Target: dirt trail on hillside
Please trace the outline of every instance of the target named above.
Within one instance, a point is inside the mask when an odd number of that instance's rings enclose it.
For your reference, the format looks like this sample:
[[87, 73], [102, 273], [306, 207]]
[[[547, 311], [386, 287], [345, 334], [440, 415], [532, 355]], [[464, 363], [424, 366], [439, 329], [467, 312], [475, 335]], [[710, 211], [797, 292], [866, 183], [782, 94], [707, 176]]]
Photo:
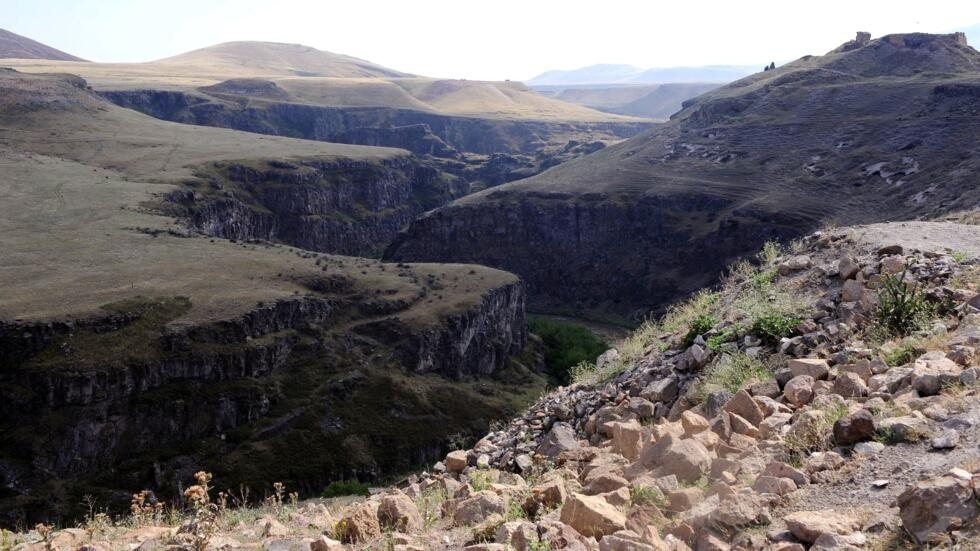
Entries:
[[897, 243], [908, 249], [916, 249], [927, 252], [932, 252], [949, 250], [965, 253], [969, 259], [980, 259], [980, 226], [959, 224], [952, 222], [932, 222], [910, 221], [872, 224], [850, 228], [856, 241], [871, 247], [878, 247]]

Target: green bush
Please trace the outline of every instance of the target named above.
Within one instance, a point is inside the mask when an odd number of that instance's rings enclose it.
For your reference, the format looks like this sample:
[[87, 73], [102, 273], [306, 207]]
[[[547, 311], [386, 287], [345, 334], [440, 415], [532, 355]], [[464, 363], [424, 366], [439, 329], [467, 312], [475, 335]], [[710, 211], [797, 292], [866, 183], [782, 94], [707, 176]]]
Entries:
[[356, 480], [349, 480], [347, 481], [335, 481], [330, 483], [322, 492], [322, 497], [327, 498], [355, 495], [366, 496], [369, 492], [369, 486]]
[[709, 332], [719, 322], [713, 316], [701, 314], [693, 319], [687, 333], [684, 337], [682, 342], [685, 348], [691, 346], [699, 335], [703, 335]]
[[896, 336], [906, 336], [920, 328], [930, 317], [934, 312], [925, 299], [923, 290], [917, 282], [909, 284], [905, 283], [905, 277], [908, 271], [908, 264], [900, 275], [889, 275], [883, 278], [878, 293], [879, 303], [876, 313], [876, 323], [888, 334]]
[[753, 379], [761, 382], [772, 379], [774, 375], [771, 369], [765, 365], [757, 358], [749, 356], [743, 352], [736, 352], [731, 354], [726, 354], [722, 356], [707, 369], [704, 379], [708, 391], [723, 389], [733, 393], [737, 393], [748, 380]]
[[535, 317], [531, 317], [529, 321], [529, 328], [531, 332], [542, 338], [545, 350], [545, 362], [549, 375], [560, 384], [565, 385], [571, 382], [571, 368], [583, 362], [592, 362], [610, 347], [605, 342], [584, 326]]
[[797, 317], [776, 312], [769, 312], [756, 317], [752, 326], [752, 332], [764, 340], [774, 344], [784, 337], [790, 337], [796, 332], [796, 328], [800, 321]]

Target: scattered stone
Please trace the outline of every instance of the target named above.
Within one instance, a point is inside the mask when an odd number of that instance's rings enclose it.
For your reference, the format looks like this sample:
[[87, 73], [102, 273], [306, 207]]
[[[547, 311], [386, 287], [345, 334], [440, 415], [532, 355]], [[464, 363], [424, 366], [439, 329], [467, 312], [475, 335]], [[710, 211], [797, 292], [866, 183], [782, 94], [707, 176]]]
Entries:
[[860, 442], [854, 445], [853, 452], [860, 455], [869, 456], [876, 455], [885, 449], [885, 445], [879, 442], [875, 442]]
[[880, 489], [886, 487], [890, 482], [889, 480], [885, 479], [879, 479], [872, 482], [872, 487], [878, 489]]
[[503, 498], [492, 491], [485, 490], [476, 493], [471, 496], [456, 503], [452, 511], [453, 523], [456, 526], [471, 525], [481, 522], [493, 514], [505, 514], [507, 505]]
[[538, 536], [537, 527], [531, 522], [524, 520], [518, 520], [516, 521], [506, 522], [497, 527], [495, 534], [494, 541], [499, 544], [509, 545], [516, 551], [527, 551], [532, 544], [538, 541]]
[[664, 475], [675, 475], [680, 482], [690, 483], [695, 481], [710, 468], [711, 457], [704, 445], [694, 439], [680, 439], [669, 433], [656, 442], [647, 445], [641, 453], [640, 463], [648, 468], [655, 468]]
[[381, 535], [381, 530], [378, 518], [378, 503], [373, 501], [365, 501], [352, 507], [340, 521], [340, 530], [341, 540], [346, 543], [356, 543], [369, 541]]
[[382, 497], [378, 509], [378, 518], [381, 528], [390, 528], [402, 533], [415, 533], [422, 528], [422, 524], [420, 512], [415, 502], [405, 494], [397, 490]]
[[750, 423], [753, 427], [757, 427], [761, 423], [765, 416], [761, 408], [747, 391], [743, 389], [737, 392], [724, 406], [722, 410], [739, 416]]
[[801, 541], [808, 543], [813, 543], [823, 534], [827, 533], [841, 535], [850, 535], [861, 528], [860, 523], [853, 515], [829, 510], [820, 510], [818, 511], [799, 511], [785, 516], [784, 520], [792, 534]]
[[930, 444], [932, 449], [941, 450], [952, 449], [958, 446], [960, 438], [959, 432], [954, 429], [946, 429], [932, 438]]
[[563, 452], [577, 449], [581, 446], [576, 437], [574, 429], [566, 423], [556, 423], [548, 434], [542, 441], [536, 450], [538, 454], [548, 457], [548, 459], [553, 461]]
[[809, 375], [800, 375], [794, 377], [787, 382], [784, 388], [784, 396], [787, 401], [795, 407], [799, 408], [807, 404], [812, 400], [814, 393], [813, 387], [815, 382], [814, 378]]
[[826, 360], [815, 358], [798, 358], [789, 360], [787, 366], [793, 377], [803, 375], [807, 375], [811, 377], [815, 380], [821, 380], [826, 379], [829, 373], [829, 366]]
[[621, 511], [600, 497], [573, 493], [565, 502], [561, 510], [560, 518], [562, 522], [573, 528], [582, 535], [596, 537], [601, 539], [603, 535], [611, 534], [626, 528], [626, 518]]
[[797, 255], [790, 258], [778, 265], [777, 269], [779, 274], [784, 276], [800, 270], [809, 269], [813, 264], [811, 258], [806, 255]]
[[860, 270], [860, 265], [856, 259], [849, 255], [845, 255], [838, 261], [838, 272], [841, 279], [846, 280], [853, 278]]
[[466, 451], [462, 450], [458, 450], [449, 452], [446, 457], [445, 464], [447, 470], [451, 473], [461, 473], [467, 466], [468, 460]]
[[832, 390], [833, 393], [846, 398], [856, 398], [863, 397], [868, 395], [868, 388], [866, 383], [858, 374], [846, 372], [839, 375], [835, 381]]
[[872, 440], [876, 433], [876, 429], [873, 416], [867, 409], [861, 409], [836, 421], [833, 427], [833, 433], [835, 442], [839, 445], [848, 446], [867, 441]]
[[898, 498], [899, 514], [905, 529], [920, 544], [938, 543], [947, 532], [960, 529], [975, 521], [980, 513], [980, 508], [970, 482], [950, 476], [943, 477], [917, 482], [903, 492]]

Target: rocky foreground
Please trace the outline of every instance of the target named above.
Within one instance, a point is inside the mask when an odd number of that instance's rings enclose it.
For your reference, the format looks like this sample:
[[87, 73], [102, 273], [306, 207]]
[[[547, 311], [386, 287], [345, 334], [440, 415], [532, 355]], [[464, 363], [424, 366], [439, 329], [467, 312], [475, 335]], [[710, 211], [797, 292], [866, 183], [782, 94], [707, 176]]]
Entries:
[[909, 222], [813, 234], [784, 250], [767, 245], [759, 265], [739, 264], [716, 291], [705, 291], [671, 311], [659, 324], [647, 324], [619, 346], [576, 372], [577, 383], [543, 396], [525, 415], [481, 439], [472, 449], [453, 451], [432, 469], [364, 498], [286, 503], [280, 487], [262, 508], [227, 508], [228, 495], [215, 492], [205, 472], [188, 491], [189, 512], [168, 515], [135, 495], [132, 519], [114, 524], [94, 512], [81, 528], [56, 531], [44, 526], [4, 538], [15, 549], [251, 549], [322, 551], [346, 549], [595, 550], [823, 550], [940, 548], [980, 550], [980, 369], [977, 348], [980, 343], [980, 227]]

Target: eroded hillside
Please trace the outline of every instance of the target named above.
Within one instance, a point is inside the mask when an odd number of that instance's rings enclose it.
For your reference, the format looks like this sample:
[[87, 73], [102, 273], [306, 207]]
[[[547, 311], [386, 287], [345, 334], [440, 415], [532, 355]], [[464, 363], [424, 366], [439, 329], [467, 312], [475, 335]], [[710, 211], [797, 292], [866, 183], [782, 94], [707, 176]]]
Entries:
[[753, 75], [692, 100], [670, 122], [620, 144], [558, 166], [537, 176], [472, 195], [420, 218], [388, 251], [387, 258], [477, 262], [517, 272], [528, 282], [532, 302], [536, 308], [620, 319], [654, 310], [711, 280], [732, 260], [759, 247], [767, 239], [800, 235], [823, 225], [920, 218], [974, 208], [980, 200], [972, 175], [976, 173], [980, 55], [957, 35], [911, 34], [853, 41], [823, 56], [809, 56], [776, 69]]
[[[442, 264], [386, 264], [373, 260], [315, 253], [262, 241], [214, 238], [189, 228], [167, 196], [197, 194], [196, 188], [227, 198], [255, 183], [251, 167], [269, 167], [279, 175], [277, 186], [320, 189], [325, 198], [318, 214], [343, 217], [343, 201], [411, 201], [410, 155], [401, 150], [347, 146], [167, 123], [110, 104], [90, 93], [79, 78], [28, 76], [5, 70], [0, 76], [0, 158], [3, 168], [0, 215], [0, 384], [3, 445], [0, 449], [0, 508], [7, 526], [19, 519], [67, 519], [78, 514], [81, 497], [90, 494], [106, 505], [127, 503], [132, 485], [152, 486], [161, 497], [176, 495], [188, 473], [204, 463], [238, 481], [257, 486], [282, 476], [279, 466], [289, 464], [289, 486], [304, 493], [318, 491], [331, 480], [355, 476], [368, 479], [417, 465], [443, 452], [447, 442], [485, 429], [489, 421], [516, 412], [542, 384], [533, 350], [520, 362], [526, 339], [523, 284], [512, 274], [477, 266]], [[235, 224], [213, 212], [212, 223]]]

